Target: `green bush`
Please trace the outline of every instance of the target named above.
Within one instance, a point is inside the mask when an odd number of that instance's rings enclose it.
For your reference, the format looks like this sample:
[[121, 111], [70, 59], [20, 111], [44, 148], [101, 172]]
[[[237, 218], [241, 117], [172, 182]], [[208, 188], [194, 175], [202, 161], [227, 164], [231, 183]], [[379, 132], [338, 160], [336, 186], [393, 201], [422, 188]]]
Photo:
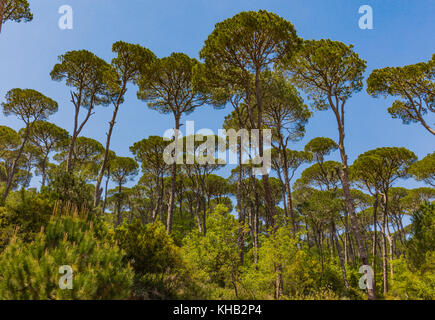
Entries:
[[408, 262], [403, 257], [394, 261], [394, 276], [389, 294], [386, 298], [392, 299], [411, 300], [433, 300], [435, 296], [435, 251], [427, 252], [425, 259], [425, 264], [421, 266], [421, 269], [417, 270], [409, 266]]
[[[38, 234], [33, 242], [26, 243], [14, 236], [0, 257], [0, 299], [124, 299], [129, 297], [133, 274], [132, 268], [123, 262], [123, 251], [115, 244], [105, 243], [97, 238], [94, 233], [93, 223], [85, 211], [80, 213], [66, 205], [62, 211], [57, 207], [45, 229]], [[60, 289], [59, 280], [63, 274], [59, 274], [59, 268], [64, 265], [71, 266], [73, 271], [73, 289]]]
[[38, 193], [34, 189], [26, 190], [22, 190], [10, 193], [4, 206], [0, 208], [0, 252], [2, 251], [14, 233], [16, 236], [26, 242], [32, 241], [41, 228], [47, 225], [53, 210], [54, 202], [43, 195]]
[[172, 239], [166, 232], [164, 225], [158, 221], [152, 224], [142, 225], [138, 219], [130, 223], [125, 223], [115, 230], [115, 239], [126, 252], [125, 261], [130, 263], [135, 271], [134, 288], [134, 294], [137, 299], [157, 299], [185, 297], [188, 293], [190, 285], [186, 279], [187, 274], [185, 272], [182, 258], [180, 248], [175, 245]]
[[268, 237], [263, 236], [261, 240], [262, 245], [259, 250], [259, 259], [257, 265], [253, 265], [244, 273], [243, 280], [243, 286], [247, 299], [272, 299], [276, 298], [277, 279], [281, 282], [281, 288], [280, 299], [338, 299], [337, 291], [342, 291], [335, 286], [343, 281], [339, 278], [339, 269], [325, 264], [323, 274], [322, 274], [320, 262], [307, 251], [299, 248], [297, 240], [292, 237], [292, 233], [289, 226], [283, 226], [270, 233]]
[[391, 291], [386, 298], [397, 299], [426, 300], [432, 300], [435, 296], [435, 204], [425, 203], [412, 215], [411, 234], [411, 238], [406, 245], [407, 249], [406, 253], [408, 260], [403, 257], [394, 261], [394, 276], [392, 282]]
[[191, 232], [184, 240], [183, 251], [186, 262], [191, 273], [204, 292], [206, 298], [215, 299], [231, 299], [238, 298], [238, 286], [240, 270], [240, 266], [239, 249], [237, 244], [238, 228], [238, 223], [233, 215], [230, 214], [227, 207], [219, 203], [213, 212], [209, 212], [206, 220], [207, 230], [206, 235], [200, 233], [196, 230]]

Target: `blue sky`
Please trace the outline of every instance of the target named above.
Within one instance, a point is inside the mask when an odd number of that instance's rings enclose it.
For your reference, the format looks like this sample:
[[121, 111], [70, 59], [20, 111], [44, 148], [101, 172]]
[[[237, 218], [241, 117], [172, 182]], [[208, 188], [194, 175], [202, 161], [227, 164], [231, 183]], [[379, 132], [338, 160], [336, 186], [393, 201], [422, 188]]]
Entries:
[[[307, 39], [329, 38], [353, 45], [361, 58], [367, 60], [366, 78], [374, 68], [406, 65], [428, 60], [435, 51], [435, 0], [360, 0], [170, 0], [151, 1], [147, 0], [30, 0], [34, 19], [31, 23], [6, 23], [0, 36], [0, 101], [4, 101], [5, 92], [15, 87], [36, 89], [59, 102], [59, 112], [49, 120], [70, 131], [72, 127], [73, 108], [69, 98], [69, 89], [62, 83], [52, 81], [49, 75], [59, 56], [69, 50], [87, 49], [109, 62], [112, 58], [111, 44], [119, 40], [140, 44], [150, 49], [159, 57], [167, 56], [172, 52], [182, 52], [197, 58], [204, 41], [213, 29], [215, 24], [241, 11], [265, 9], [276, 13], [293, 23], [300, 37]], [[403, 125], [400, 120], [392, 119], [386, 110], [391, 104], [391, 100], [372, 98], [363, 90], [348, 101], [346, 112], [346, 148], [351, 162], [360, 154], [368, 150], [383, 146], [405, 147], [413, 151], [420, 158], [434, 151], [435, 138], [419, 124]], [[150, 135], [162, 135], [166, 129], [174, 127], [171, 115], [162, 115], [149, 109], [144, 102], [137, 100], [135, 86], [130, 86], [126, 97], [126, 101], [121, 107], [113, 134], [111, 147], [118, 155], [131, 156], [129, 148], [134, 142]], [[316, 111], [306, 128], [307, 132], [305, 138], [290, 148], [300, 150], [311, 138], [323, 136], [337, 140], [337, 125], [330, 111]], [[196, 129], [209, 128], [216, 132], [231, 109], [215, 110], [210, 106], [203, 106], [182, 121], [194, 120]], [[96, 139], [103, 143], [112, 111], [112, 107], [97, 107], [96, 112], [83, 130], [82, 135]], [[58, 28], [59, 6], [69, 4], [74, 10], [74, 30], [62, 30]], [[373, 6], [374, 30], [362, 30], [358, 28], [359, 7], [366, 4]], [[5, 117], [0, 114], [0, 125], [7, 125], [19, 130], [22, 124], [12, 117]], [[398, 183], [410, 188], [422, 185], [411, 179]], [[435, 122], [433, 116], [428, 118], [430, 124]], [[229, 170], [223, 170], [222, 175], [227, 176]], [[33, 185], [39, 185], [38, 180], [34, 179]], [[338, 159], [338, 153], [331, 157]]]

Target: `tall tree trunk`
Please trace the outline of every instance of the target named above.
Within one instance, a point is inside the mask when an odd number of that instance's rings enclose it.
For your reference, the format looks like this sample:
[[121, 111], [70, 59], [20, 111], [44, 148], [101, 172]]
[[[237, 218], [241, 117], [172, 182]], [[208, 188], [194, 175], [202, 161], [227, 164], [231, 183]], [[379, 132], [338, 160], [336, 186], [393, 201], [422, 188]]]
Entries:
[[192, 178], [192, 183], [196, 184], [195, 185], [196, 205], [195, 203], [195, 216], [199, 233], [203, 233], [203, 224], [201, 220], [200, 213], [200, 208], [201, 204], [200, 197], [198, 196], [200, 193], [198, 180], [193, 177]]
[[293, 238], [295, 238], [297, 230], [296, 229], [295, 213], [294, 212], [291, 191], [290, 180], [289, 176], [288, 159], [285, 145], [282, 136], [280, 136], [280, 151], [282, 155], [283, 159], [283, 171], [285, 186], [285, 194], [287, 198], [288, 210], [289, 210], [292, 226], [292, 228]]
[[118, 195], [119, 195], [117, 203], [117, 225], [118, 227], [121, 223], [121, 201], [122, 185], [123, 184], [119, 183], [118, 190]]
[[41, 166], [42, 176], [42, 180], [41, 184], [43, 188], [44, 187], [46, 183], [46, 169], [47, 163], [48, 159], [47, 161], [48, 153], [43, 160]]
[[99, 173], [96, 184], [94, 195], [94, 202], [93, 204], [95, 208], [100, 200], [102, 191], [100, 188], [103, 177], [104, 176], [105, 168], [107, 165], [109, 153], [110, 143], [112, 134], [120, 104], [126, 90], [126, 83], [124, 80], [123, 85], [118, 97], [114, 106], [114, 110], [113, 112], [111, 121], [109, 123], [109, 130], [107, 134], [105, 149], [104, 156]]
[[319, 242], [320, 248], [321, 266], [322, 277], [323, 277], [324, 269], [324, 253], [323, 234], [319, 227], [318, 233], [317, 231]]
[[275, 281], [275, 299], [278, 300], [279, 300], [282, 294], [283, 290], [283, 285], [282, 270], [282, 266], [283, 265], [279, 264], [275, 266], [275, 274], [276, 272]]
[[[78, 133], [77, 134], [78, 126], [78, 120], [80, 108], [80, 105], [74, 103], [75, 109], [74, 124], [72, 137], [68, 148], [68, 153], [66, 163], [66, 171], [69, 172], [71, 171], [72, 163], [71, 165], [72, 160], [73, 150], [74, 146]], [[73, 104], [74, 102], [74, 97], [73, 99]]]
[[295, 216], [292, 199], [290, 181], [288, 173], [288, 169], [286, 165], [284, 168], [284, 175], [285, 187], [286, 191], [285, 193], [287, 197], [287, 201], [291, 220], [292, 224], [292, 228], [293, 238], [295, 238], [297, 230], [296, 227], [296, 221]]
[[374, 227], [373, 240], [372, 249], [373, 259], [372, 263], [373, 277], [373, 289], [376, 293], [376, 272], [377, 266], [376, 262], [377, 254], [377, 218], [378, 198], [378, 192], [376, 192], [375, 195], [375, 201], [373, 207], [373, 223]]
[[178, 115], [175, 115], [175, 133], [174, 137], [175, 145], [175, 160], [171, 168], [171, 187], [169, 197], [168, 205], [167, 226], [167, 232], [171, 234], [172, 228], [173, 219], [174, 205], [174, 201], [176, 186], [176, 177], [177, 171], [176, 163], [178, 155], [178, 131], [180, 126], [179, 121], [180, 123], [180, 119]]
[[12, 166], [8, 174], [6, 186], [3, 196], [3, 202], [5, 201], [9, 193], [12, 186], [13, 180], [16, 170], [18, 162], [23, 152], [26, 143], [28, 139], [30, 130], [29, 128], [30, 124], [26, 124], [26, 132], [21, 145], [15, 158], [12, 164]]
[[383, 209], [382, 226], [382, 247], [383, 269], [383, 290], [384, 294], [388, 294], [388, 273], [387, 256], [386, 229], [387, 219], [388, 197], [384, 194], [383, 193], [384, 201]]
[[75, 108], [74, 125], [72, 137], [70, 142], [66, 164], [66, 171], [71, 173], [72, 165], [72, 158], [75, 142], [80, 133], [92, 114], [94, 101], [95, 97], [95, 93], [91, 94], [89, 106], [87, 113], [84, 120], [78, 126], [78, 119], [80, 111], [82, 97], [81, 97], [83, 89], [80, 89], [77, 100], [75, 95], [71, 92], [72, 102], [74, 104]]
[[195, 211], [195, 216], [199, 233], [202, 234], [203, 232], [203, 228], [202, 230], [203, 225], [201, 221], [200, 214], [199, 216], [200, 206], [200, 202], [198, 197], [197, 196]]
[[278, 178], [282, 186], [283, 201], [284, 213], [285, 217], [289, 217], [288, 210], [287, 202], [286, 197], [286, 188], [285, 183], [282, 177], [281, 171], [278, 167], [278, 170], [276, 170]]
[[153, 209], [151, 217], [151, 221], [154, 222], [160, 210], [162, 198], [160, 184], [160, 177], [158, 177], [156, 181], [157, 193], [157, 199], [155, 207]]
[[244, 211], [242, 210], [241, 197], [242, 172], [242, 147], [240, 142], [238, 150], [238, 164], [239, 168], [238, 168], [237, 191], [237, 195], [236, 193], [237, 199], [238, 221], [239, 224], [238, 233], [239, 256], [241, 264], [243, 265], [244, 259], [244, 236], [245, 220]]
[[345, 256], [346, 266], [349, 262], [349, 260], [353, 261], [353, 263], [355, 259], [352, 248], [352, 241], [350, 237], [349, 228], [349, 222], [347, 210], [344, 210], [344, 217], [345, 237]]
[[348, 265], [349, 261], [348, 256], [349, 256], [348, 249], [348, 236], [346, 230], [345, 231], [344, 237], [343, 241], [344, 245], [343, 244], [344, 248], [344, 261], [345, 265]]
[[205, 194], [203, 182], [202, 181], [201, 186], [202, 201], [203, 207], [203, 231], [205, 237], [207, 231], [206, 220], [206, 196]]
[[[342, 187], [345, 198], [346, 209], [350, 217], [352, 229], [354, 234], [360, 258], [364, 265], [369, 265], [368, 254], [363, 242], [363, 239], [356, 215], [350, 191], [349, 175], [348, 170], [348, 158], [345, 150], [344, 141], [345, 136], [344, 127], [344, 101], [341, 102], [341, 107], [338, 98], [336, 100], [336, 104], [333, 103], [331, 95], [328, 95], [328, 101], [335, 115], [337, 122], [339, 134], [339, 149], [342, 163], [342, 167], [340, 171], [340, 179], [342, 183]], [[368, 291], [368, 300], [375, 300], [376, 297], [375, 293], [371, 288]]]
[[[262, 120], [263, 115], [262, 108], [262, 102], [263, 98], [260, 78], [260, 70], [256, 70], [255, 77], [255, 93], [256, 97], [257, 119], [257, 126], [252, 127], [259, 129], [259, 157], [264, 161], [263, 157], [264, 155], [263, 140], [263, 136], [261, 131], [262, 127]], [[270, 185], [269, 180], [269, 174], [263, 174], [262, 177], [264, 188], [266, 204], [266, 213], [267, 218], [266, 221], [269, 227], [274, 224], [273, 220], [275, 215], [275, 203], [274, 203]]]
[[254, 258], [254, 263], [257, 264], [258, 260], [258, 253], [259, 245], [258, 241], [259, 213], [259, 196], [257, 191], [256, 182], [254, 175], [252, 170], [250, 170], [250, 179], [252, 187], [254, 194], [255, 203], [254, 210], [254, 217], [253, 221], [254, 227], [254, 236], [253, 240]]
[[108, 167], [107, 178], [105, 184], [105, 192], [103, 204], [102, 211], [104, 214], [106, 207], [107, 203], [107, 199], [108, 185], [110, 177], [110, 171]]
[[337, 252], [339, 259], [342, 272], [342, 275], [346, 290], [348, 291], [349, 289], [349, 284], [347, 279], [347, 275], [346, 271], [345, 264], [342, 252], [341, 247], [338, 240], [336, 234], [337, 233], [335, 223], [332, 219], [331, 224], [331, 235], [335, 241], [335, 245], [337, 250]]
[[389, 257], [390, 269], [390, 273], [391, 283], [393, 283], [393, 277], [394, 273], [393, 264], [393, 237], [390, 232], [389, 226], [387, 220], [387, 232], [388, 236], [387, 237], [389, 244]]

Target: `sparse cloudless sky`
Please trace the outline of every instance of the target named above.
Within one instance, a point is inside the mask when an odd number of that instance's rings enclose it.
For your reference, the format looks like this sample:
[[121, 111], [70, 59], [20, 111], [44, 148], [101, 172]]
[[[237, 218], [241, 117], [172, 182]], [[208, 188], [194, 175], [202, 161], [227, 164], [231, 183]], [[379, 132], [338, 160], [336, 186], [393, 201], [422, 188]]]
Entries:
[[[58, 101], [60, 110], [48, 120], [72, 132], [73, 108], [70, 100], [69, 89], [65, 84], [52, 81], [49, 75], [59, 56], [67, 51], [83, 49], [89, 50], [109, 62], [114, 57], [110, 45], [119, 40], [140, 44], [150, 49], [159, 57], [164, 57], [174, 52], [182, 52], [196, 58], [206, 38], [212, 31], [215, 24], [242, 11], [265, 9], [274, 12], [293, 23], [299, 36], [305, 39], [331, 39], [354, 45], [354, 49], [367, 63], [365, 80], [373, 69], [389, 66], [400, 66], [429, 60], [435, 51], [435, 0], [152, 0], [29, 0], [35, 19], [29, 23], [6, 22], [0, 35], [0, 101], [4, 101], [5, 92], [13, 88], [33, 88]], [[385, 146], [405, 147], [413, 151], [420, 159], [435, 150], [435, 138], [419, 124], [403, 125], [401, 120], [392, 119], [386, 110], [392, 103], [391, 99], [374, 99], [367, 94], [365, 90], [353, 96], [347, 103], [345, 120], [346, 134], [345, 143], [351, 164], [359, 154], [368, 150]], [[146, 104], [136, 98], [136, 87], [130, 86], [124, 103], [120, 109], [112, 138], [111, 149], [121, 156], [132, 156], [128, 147], [135, 142], [150, 135], [162, 135], [166, 129], [173, 127], [172, 115], [163, 115], [149, 109]], [[306, 137], [290, 147], [299, 150], [312, 138], [322, 136], [338, 140], [337, 125], [330, 111], [316, 111], [306, 128]], [[225, 116], [232, 111], [230, 106], [222, 110], [216, 110], [209, 106], [204, 106], [182, 120], [195, 120], [195, 129], [209, 128], [216, 132], [221, 127]], [[113, 107], [97, 107], [93, 116], [83, 130], [82, 135], [104, 142]], [[369, 5], [373, 8], [374, 30], [361, 30], [358, 25], [359, 16], [358, 10], [361, 5]], [[62, 30], [58, 28], [59, 8], [63, 5], [70, 5], [73, 10], [73, 30]], [[17, 130], [24, 125], [12, 116], [6, 117], [0, 114], [0, 125], [8, 125]], [[410, 179], [399, 184], [409, 187], [423, 186]], [[229, 169], [223, 169], [221, 174], [228, 177]], [[431, 115], [428, 122], [434, 124], [435, 117]], [[39, 179], [34, 179], [33, 186], [39, 185]], [[338, 152], [331, 157], [338, 159]]]

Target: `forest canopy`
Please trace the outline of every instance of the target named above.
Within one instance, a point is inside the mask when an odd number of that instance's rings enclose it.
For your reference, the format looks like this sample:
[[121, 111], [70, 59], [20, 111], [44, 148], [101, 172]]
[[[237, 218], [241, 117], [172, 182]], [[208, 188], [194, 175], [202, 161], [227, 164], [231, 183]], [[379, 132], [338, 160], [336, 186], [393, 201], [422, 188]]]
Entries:
[[[380, 146], [363, 152], [351, 161], [347, 151], [354, 142], [345, 135], [351, 128], [345, 118], [347, 108], [351, 108], [355, 95], [364, 91], [375, 98], [382, 96], [396, 99], [385, 111], [407, 124], [416, 123], [425, 129], [423, 139], [433, 146], [434, 128], [429, 116], [435, 112], [435, 54], [429, 61], [400, 67], [392, 66], [374, 70], [365, 80], [366, 62], [353, 45], [330, 39], [312, 40], [302, 39], [291, 22], [272, 12], [261, 10], [241, 12], [218, 23], [205, 41], [197, 59], [179, 51], [160, 58], [145, 46], [121, 41], [106, 45], [112, 52], [112, 61], [106, 61], [90, 51], [78, 48], [61, 54], [46, 73], [58, 86], [67, 88], [69, 104], [61, 107], [72, 109], [71, 132], [57, 125], [50, 118], [60, 110], [57, 101], [34, 89], [10, 88], [1, 101], [2, 114], [19, 122], [22, 128], [0, 127], [0, 299], [357, 299], [435, 299], [435, 155], [433, 151], [420, 159], [412, 150], [401, 146]], [[246, 145], [241, 134], [236, 140], [237, 163], [226, 177], [221, 174], [224, 163], [202, 163], [201, 159], [219, 152], [218, 148], [204, 151], [202, 142], [220, 139], [213, 135], [198, 135], [189, 148], [189, 136], [178, 136], [184, 117], [200, 109], [215, 107], [228, 111], [221, 127], [227, 130], [271, 130], [271, 148], [263, 148], [264, 137], [260, 133], [258, 157], [244, 157]], [[164, 115], [175, 129], [172, 138], [155, 135], [139, 137], [129, 148], [130, 156], [121, 156], [112, 143], [121, 114], [130, 112], [122, 106], [127, 99], [134, 99], [126, 90], [135, 90], [138, 105]], [[33, 18], [27, 1], [0, 0], [0, 26], [8, 20], [29, 21]], [[306, 142], [307, 124], [322, 111], [329, 113], [336, 132], [334, 137], [315, 137]], [[84, 135], [96, 109], [104, 106], [111, 111], [104, 142]], [[64, 290], [58, 269], [69, 265], [74, 274], [72, 287]], [[182, 144], [181, 151], [175, 148], [173, 157], [191, 161], [167, 163], [164, 153], [171, 144]], [[271, 172], [257, 176], [254, 170], [269, 153], [271, 157]], [[404, 180], [414, 179], [419, 187], [405, 188]], [[304, 141], [304, 149], [295, 150], [294, 143]], [[222, 145], [228, 150], [230, 143], [226, 139]], [[400, 134], [407, 135], [407, 127], [403, 126]], [[366, 286], [361, 288], [361, 277]]]

